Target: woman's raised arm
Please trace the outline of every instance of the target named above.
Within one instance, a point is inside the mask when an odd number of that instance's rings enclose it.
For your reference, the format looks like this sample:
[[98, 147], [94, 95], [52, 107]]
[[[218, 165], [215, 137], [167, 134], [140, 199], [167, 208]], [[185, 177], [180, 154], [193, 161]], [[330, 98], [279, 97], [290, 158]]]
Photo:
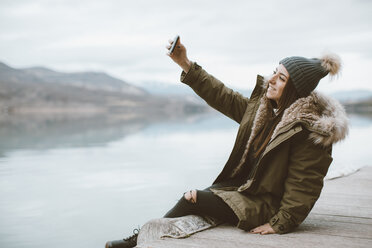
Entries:
[[[247, 107], [249, 99], [227, 87], [220, 81], [208, 73], [194, 62], [191, 62], [187, 57], [186, 47], [178, 40], [176, 47], [173, 53], [167, 55], [184, 70], [181, 75], [181, 82], [182, 82], [188, 85], [203, 99], [212, 107], [237, 122], [240, 123]], [[172, 40], [169, 45], [165, 47], [169, 50], [172, 44]]]

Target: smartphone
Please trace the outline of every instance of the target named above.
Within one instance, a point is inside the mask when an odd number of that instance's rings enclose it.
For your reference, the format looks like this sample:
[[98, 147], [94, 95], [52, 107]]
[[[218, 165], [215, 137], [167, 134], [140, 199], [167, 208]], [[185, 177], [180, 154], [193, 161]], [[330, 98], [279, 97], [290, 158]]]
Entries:
[[171, 47], [169, 51], [169, 54], [172, 54], [180, 37], [179, 36], [178, 34], [174, 39]]

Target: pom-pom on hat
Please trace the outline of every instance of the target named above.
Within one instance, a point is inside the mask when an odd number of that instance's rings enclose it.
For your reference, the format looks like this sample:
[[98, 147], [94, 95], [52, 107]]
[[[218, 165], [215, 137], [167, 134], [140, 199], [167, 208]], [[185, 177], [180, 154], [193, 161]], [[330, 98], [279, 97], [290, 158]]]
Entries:
[[312, 58], [310, 59], [302, 57], [297, 56], [289, 57], [283, 59], [278, 63], [283, 65], [287, 69], [290, 78], [292, 82], [300, 97], [304, 97], [309, 95], [316, 87], [321, 79], [330, 73], [332, 75], [336, 75], [340, 71], [341, 65], [341, 61], [338, 55], [334, 54], [328, 54], [321, 57], [320, 59], [316, 58]]

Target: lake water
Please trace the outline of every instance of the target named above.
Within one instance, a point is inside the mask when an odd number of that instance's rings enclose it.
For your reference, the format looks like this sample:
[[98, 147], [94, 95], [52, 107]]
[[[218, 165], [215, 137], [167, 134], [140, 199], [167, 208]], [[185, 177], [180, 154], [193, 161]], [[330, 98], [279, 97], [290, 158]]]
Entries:
[[[186, 190], [209, 186], [223, 167], [231, 151], [237, 130], [238, 125], [226, 117], [219, 115], [174, 122], [168, 122], [153, 124], [133, 123], [121, 126], [102, 125], [95, 129], [83, 128], [73, 130], [71, 122], [67, 127], [50, 127], [45, 123], [34, 128], [21, 128], [14, 125], [8, 130], [1, 126], [0, 134], [1, 142], [0, 149], [0, 247], [103, 247], [107, 240], [118, 239], [130, 235], [133, 229], [151, 219], [161, 217], [173, 206]], [[372, 136], [372, 119], [351, 115], [351, 129], [348, 139], [334, 146], [333, 154], [334, 161], [329, 170], [329, 176], [334, 177], [352, 172], [362, 167], [371, 165], [371, 156], [368, 139]]]

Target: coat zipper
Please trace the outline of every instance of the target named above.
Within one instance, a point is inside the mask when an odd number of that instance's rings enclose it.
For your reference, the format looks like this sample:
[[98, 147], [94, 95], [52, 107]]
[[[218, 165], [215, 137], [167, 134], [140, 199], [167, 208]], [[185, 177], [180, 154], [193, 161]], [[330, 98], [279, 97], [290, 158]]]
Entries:
[[[288, 137], [284, 139], [277, 145], [273, 147], [268, 150], [265, 150], [264, 153], [261, 154], [257, 162], [257, 166], [254, 169], [251, 179], [248, 180], [252, 180], [251, 181], [248, 187], [242, 190], [237, 190], [241, 192], [249, 188], [256, 180], [256, 177], [255, 179], [259, 166], [260, 168], [260, 163], [264, 156], [270, 152], [270, 151], [276, 147], [281, 143], [293, 136], [295, 134], [302, 130], [302, 128], [299, 128], [297, 132], [297, 130], [294, 130], [293, 134], [292, 134]], [[295, 123], [288, 126], [282, 131], [275, 136], [268, 144], [267, 146], [275, 140], [275, 138], [279, 136], [279, 135], [288, 131], [297, 123]]]

